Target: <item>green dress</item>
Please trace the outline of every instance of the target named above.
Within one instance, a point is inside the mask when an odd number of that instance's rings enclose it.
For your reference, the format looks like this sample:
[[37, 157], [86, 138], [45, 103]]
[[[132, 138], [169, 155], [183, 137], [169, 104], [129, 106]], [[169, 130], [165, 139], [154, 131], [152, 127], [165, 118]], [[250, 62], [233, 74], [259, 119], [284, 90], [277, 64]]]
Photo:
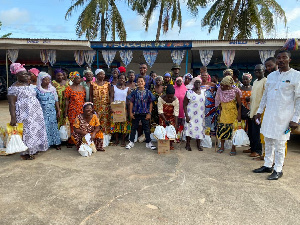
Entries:
[[60, 126], [64, 125], [65, 121], [65, 120], [64, 116], [66, 103], [64, 93], [67, 86], [68, 88], [69, 84], [67, 81], [65, 85], [61, 85], [57, 82], [55, 80], [53, 81], [52, 82], [53, 86], [55, 87], [57, 92], [59, 105], [60, 109], [60, 118], [58, 120], [58, 128], [59, 130]]

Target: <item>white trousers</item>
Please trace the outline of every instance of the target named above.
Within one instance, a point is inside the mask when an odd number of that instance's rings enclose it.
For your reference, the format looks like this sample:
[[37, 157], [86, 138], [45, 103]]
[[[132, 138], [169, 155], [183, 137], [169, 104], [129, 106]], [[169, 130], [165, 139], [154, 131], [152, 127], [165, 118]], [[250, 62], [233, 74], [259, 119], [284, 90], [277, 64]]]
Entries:
[[286, 140], [278, 140], [264, 137], [265, 143], [265, 155], [264, 159], [265, 161], [264, 166], [271, 168], [273, 164], [274, 158], [274, 153], [275, 155], [275, 161], [274, 170], [277, 172], [281, 172], [284, 163], [285, 153], [285, 146]]

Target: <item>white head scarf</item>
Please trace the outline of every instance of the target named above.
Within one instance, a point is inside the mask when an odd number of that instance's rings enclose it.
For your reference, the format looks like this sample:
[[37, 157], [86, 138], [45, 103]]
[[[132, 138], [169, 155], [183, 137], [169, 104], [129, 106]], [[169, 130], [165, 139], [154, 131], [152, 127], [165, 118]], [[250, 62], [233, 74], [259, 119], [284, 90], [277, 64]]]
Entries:
[[[38, 76], [37, 83], [37, 87], [42, 93], [46, 93], [49, 92], [53, 93], [54, 97], [55, 97], [55, 101], [58, 101], [58, 96], [56, 90], [56, 88], [52, 86], [51, 81], [51, 77], [48, 73], [44, 72], [40, 72]], [[45, 78], [48, 77], [50, 78], [50, 82], [47, 89], [45, 89], [41, 86], [42, 82], [43, 79]]]
[[98, 73], [99, 74], [101, 72], [105, 73], [106, 72], [102, 69], [97, 69], [95, 72], [96, 77]]

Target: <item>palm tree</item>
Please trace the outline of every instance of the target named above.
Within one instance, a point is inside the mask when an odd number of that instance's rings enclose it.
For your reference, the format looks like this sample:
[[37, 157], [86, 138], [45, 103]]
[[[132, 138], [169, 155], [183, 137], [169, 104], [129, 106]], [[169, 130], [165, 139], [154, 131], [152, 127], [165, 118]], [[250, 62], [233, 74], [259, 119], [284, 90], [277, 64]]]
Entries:
[[[11, 35], [13, 34], [11, 33], [7, 33], [7, 34], [0, 36], [0, 38], [7, 38]], [[2, 22], [0, 22], [0, 29], [1, 31]]]
[[283, 19], [286, 26], [287, 20], [285, 14], [285, 12], [278, 3], [274, 0], [215, 0], [213, 4], [202, 20], [202, 27], [208, 26], [209, 33], [216, 27], [220, 27], [218, 39], [221, 40], [229, 40], [233, 38], [242, 39], [252, 38], [252, 31], [255, 30], [258, 38], [263, 38], [264, 32], [268, 33], [272, 31], [275, 27], [274, 19], [276, 18]]
[[[163, 30], [163, 33], [167, 33], [169, 29], [169, 27], [173, 28], [175, 22], [177, 21], [177, 24], [180, 30], [179, 31], [180, 33], [182, 22], [182, 18], [180, 4], [180, 0], [149, 0], [151, 1], [145, 0], [134, 0], [136, 1], [131, 1], [132, 9], [137, 12], [144, 17], [144, 21], [145, 29], [147, 32], [149, 27], [149, 22], [154, 12], [158, 7], [159, 9], [159, 14], [157, 30], [156, 36], [156, 40], [158, 41], [160, 37], [161, 30]], [[171, 27], [170, 25], [171, 22]]]
[[115, 0], [76, 0], [67, 11], [65, 17], [66, 19], [72, 16], [72, 13], [79, 7], [85, 6], [84, 10], [81, 13], [77, 21], [76, 28], [76, 33], [80, 38], [84, 33], [88, 40], [92, 40], [98, 37], [100, 30], [100, 35], [101, 41], [106, 41], [107, 36], [109, 32], [111, 32], [112, 40], [115, 41], [116, 33], [121, 41], [126, 41], [126, 32], [124, 23], [121, 15], [115, 3]]

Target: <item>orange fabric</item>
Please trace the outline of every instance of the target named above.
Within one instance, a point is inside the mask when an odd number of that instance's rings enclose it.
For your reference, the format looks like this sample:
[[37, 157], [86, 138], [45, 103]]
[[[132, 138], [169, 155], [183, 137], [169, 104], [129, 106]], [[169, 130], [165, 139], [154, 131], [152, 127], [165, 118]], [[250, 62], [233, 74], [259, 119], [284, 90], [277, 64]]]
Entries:
[[76, 117], [80, 114], [83, 113], [83, 106], [85, 102], [85, 98], [86, 94], [85, 91], [75, 91], [69, 86], [68, 86], [65, 91], [65, 98], [69, 98], [68, 117], [68, 118], [70, 122], [71, 132], [73, 131], [73, 128]]
[[245, 91], [241, 90], [242, 94], [241, 101], [243, 106], [248, 109], [250, 110], [250, 102], [248, 102], [247, 103], [246, 98], [251, 96], [251, 91]]

